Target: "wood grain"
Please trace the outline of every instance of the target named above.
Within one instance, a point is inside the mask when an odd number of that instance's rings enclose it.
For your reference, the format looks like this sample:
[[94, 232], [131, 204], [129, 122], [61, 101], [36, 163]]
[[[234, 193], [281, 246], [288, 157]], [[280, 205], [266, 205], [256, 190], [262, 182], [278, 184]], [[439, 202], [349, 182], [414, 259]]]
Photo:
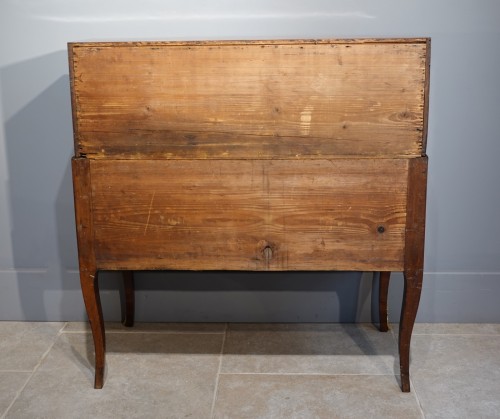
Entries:
[[352, 156], [418, 156], [424, 153], [423, 133], [424, 107], [428, 43], [423, 39], [378, 42], [338, 40], [313, 42], [295, 41], [272, 42], [168, 43], [70, 44], [70, 56], [73, 78], [72, 92], [75, 111], [75, 140], [76, 154], [102, 158], [107, 156], [117, 158], [284, 158]]
[[403, 260], [407, 169], [408, 159], [338, 159], [334, 160], [277, 161], [263, 160], [173, 160], [92, 160], [93, 208], [97, 265], [103, 269], [171, 269], [298, 270], [328, 270], [332, 269], [373, 270], [402, 270]]

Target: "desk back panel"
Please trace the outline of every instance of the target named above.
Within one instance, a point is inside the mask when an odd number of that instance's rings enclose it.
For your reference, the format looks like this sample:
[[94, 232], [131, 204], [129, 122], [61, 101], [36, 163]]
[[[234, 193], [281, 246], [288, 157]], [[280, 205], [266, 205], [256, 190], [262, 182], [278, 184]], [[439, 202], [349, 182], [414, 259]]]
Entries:
[[213, 269], [246, 270], [403, 270], [408, 171], [408, 159], [343, 159], [329, 160], [169, 160], [92, 160], [90, 166], [92, 181], [92, 207], [96, 262], [98, 267], [104, 269], [168, 269], [191, 270]]
[[390, 157], [415, 157], [425, 154], [425, 122], [429, 43], [427, 39], [398, 39], [376, 40], [359, 40], [202, 42], [89, 43], [69, 44], [76, 156], [98, 158], [174, 158], [178, 159], [205, 158], [326, 158], [343, 156]]

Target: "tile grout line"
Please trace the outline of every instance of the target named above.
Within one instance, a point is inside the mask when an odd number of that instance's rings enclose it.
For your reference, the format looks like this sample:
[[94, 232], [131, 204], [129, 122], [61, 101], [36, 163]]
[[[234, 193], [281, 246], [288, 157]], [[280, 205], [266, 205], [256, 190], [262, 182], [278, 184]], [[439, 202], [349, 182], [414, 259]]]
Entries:
[[[416, 390], [416, 388], [412, 379], [412, 375], [410, 373], [410, 388], [412, 389], [417, 402], [418, 408], [421, 415], [422, 419], [425, 419], [425, 413], [424, 413], [420, 399]], [[396, 345], [396, 349], [398, 353], [398, 358], [399, 356], [398, 340], [399, 338], [399, 330], [397, 336], [394, 328], [391, 328], [390, 330]], [[412, 337], [416, 336], [416, 334], [412, 332]], [[399, 323], [398, 325], [398, 330], [399, 328]]]
[[319, 377], [354, 376], [367, 377], [365, 376], [388, 377], [399, 377], [393, 374], [373, 373], [330, 373], [332, 374], [324, 373], [318, 373], [310, 372], [312, 373], [304, 372], [305, 373], [295, 372], [288, 373], [282, 372], [220, 372], [219, 375], [249, 375], [272, 376], [310, 376]]
[[[160, 335], [164, 334], [173, 335], [224, 335], [224, 331], [220, 332], [215, 332], [193, 331], [194, 332], [188, 331], [184, 332], [172, 331], [139, 331], [133, 330], [135, 331], [118, 331], [106, 330], [106, 335], [117, 334], [126, 334], [130, 335], [147, 334], [155, 334]], [[83, 330], [81, 331], [64, 331], [63, 334], [92, 334], [91, 330]]]
[[418, 407], [420, 412], [423, 419], [425, 419], [425, 415], [420, 399], [416, 390], [416, 388], [412, 379], [410, 378], [411, 387], [413, 390], [413, 392], [417, 401]]
[[31, 370], [0, 370], [0, 373], [30, 373], [33, 371]]
[[[414, 328], [412, 332], [412, 336], [500, 336], [500, 331], [478, 332], [431, 332], [419, 331]], [[430, 324], [434, 326], [439, 324], [440, 325], [454, 325], [458, 324], [460, 325], [464, 324], [471, 325], [497, 325], [497, 323], [446, 323], [438, 322], [436, 323], [419, 323], [422, 324]], [[391, 327], [390, 330], [394, 330], [394, 335], [399, 332], [399, 323], [394, 323], [395, 327]], [[417, 328], [418, 322], [414, 324]]]
[[416, 336], [437, 336], [441, 337], [446, 336], [457, 337], [455, 336], [472, 337], [484, 336], [487, 337], [493, 337], [495, 336], [500, 337], [500, 333], [414, 333], [411, 335]]
[[227, 333], [228, 328], [228, 324], [226, 323], [225, 325], [223, 337], [220, 354], [219, 357], [219, 363], [218, 370], [216, 376], [214, 392], [211, 409], [210, 416], [210, 418], [214, 418], [215, 412], [215, 407], [218, 395], [219, 385], [219, 381], [221, 374], [224, 349]]
[[[136, 328], [130, 329], [131, 328], [117, 329], [110, 329], [108, 325], [105, 323], [106, 334], [173, 334], [178, 335], [192, 334], [215, 335], [221, 335], [225, 334], [225, 327], [220, 330], [176, 330], [159, 330], [155, 329], [147, 330], [141, 330]], [[66, 334], [76, 334], [85, 333], [90, 334], [92, 332], [88, 325], [88, 321], [86, 322], [68, 322], [65, 324], [69, 325], [69, 323], [83, 323], [87, 326], [81, 330], [64, 330], [63, 332]]]
[[64, 322], [63, 326], [59, 330], [52, 343], [47, 350], [43, 353], [38, 362], [33, 369], [23, 385], [16, 393], [15, 397], [6, 409], [0, 418], [0, 419], [4, 419], [11, 409], [32, 378], [48, 355], [54, 346], [58, 339], [63, 333], [64, 328], [67, 326], [68, 322]]

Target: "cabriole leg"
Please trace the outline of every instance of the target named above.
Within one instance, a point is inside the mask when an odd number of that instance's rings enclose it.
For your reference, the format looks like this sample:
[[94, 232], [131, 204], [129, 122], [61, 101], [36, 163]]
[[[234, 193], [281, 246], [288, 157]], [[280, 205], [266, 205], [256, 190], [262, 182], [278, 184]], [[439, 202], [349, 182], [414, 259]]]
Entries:
[[93, 238], [92, 202], [92, 193], [90, 171], [91, 162], [88, 158], [74, 157], [72, 161], [72, 167], [76, 225], [78, 246], [80, 277], [81, 288], [85, 305], [93, 336], [95, 352], [95, 380], [94, 387], [99, 390], [103, 385], [105, 361], [105, 333], [98, 284], [98, 276]]
[[402, 392], [410, 392], [409, 366], [410, 362], [410, 342], [420, 300], [423, 278], [425, 229], [426, 199], [427, 171], [428, 162], [426, 156], [409, 160], [408, 186], [407, 197], [407, 215], [405, 235], [404, 278], [404, 292], [399, 331], [399, 348]]
[[105, 358], [105, 331], [98, 285], [98, 271], [89, 272], [84, 271], [80, 273], [81, 287], [85, 305], [93, 336], [95, 352], [95, 377], [94, 388], [99, 389], [103, 387], [104, 380]]

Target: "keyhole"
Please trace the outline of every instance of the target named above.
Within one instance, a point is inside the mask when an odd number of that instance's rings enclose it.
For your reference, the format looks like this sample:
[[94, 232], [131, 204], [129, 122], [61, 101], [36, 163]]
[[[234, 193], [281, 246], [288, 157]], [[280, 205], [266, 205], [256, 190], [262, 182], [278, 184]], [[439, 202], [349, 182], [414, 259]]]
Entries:
[[270, 260], [272, 258], [272, 254], [273, 252], [271, 247], [270, 246], [266, 246], [265, 248], [264, 246], [263, 253], [266, 260]]

